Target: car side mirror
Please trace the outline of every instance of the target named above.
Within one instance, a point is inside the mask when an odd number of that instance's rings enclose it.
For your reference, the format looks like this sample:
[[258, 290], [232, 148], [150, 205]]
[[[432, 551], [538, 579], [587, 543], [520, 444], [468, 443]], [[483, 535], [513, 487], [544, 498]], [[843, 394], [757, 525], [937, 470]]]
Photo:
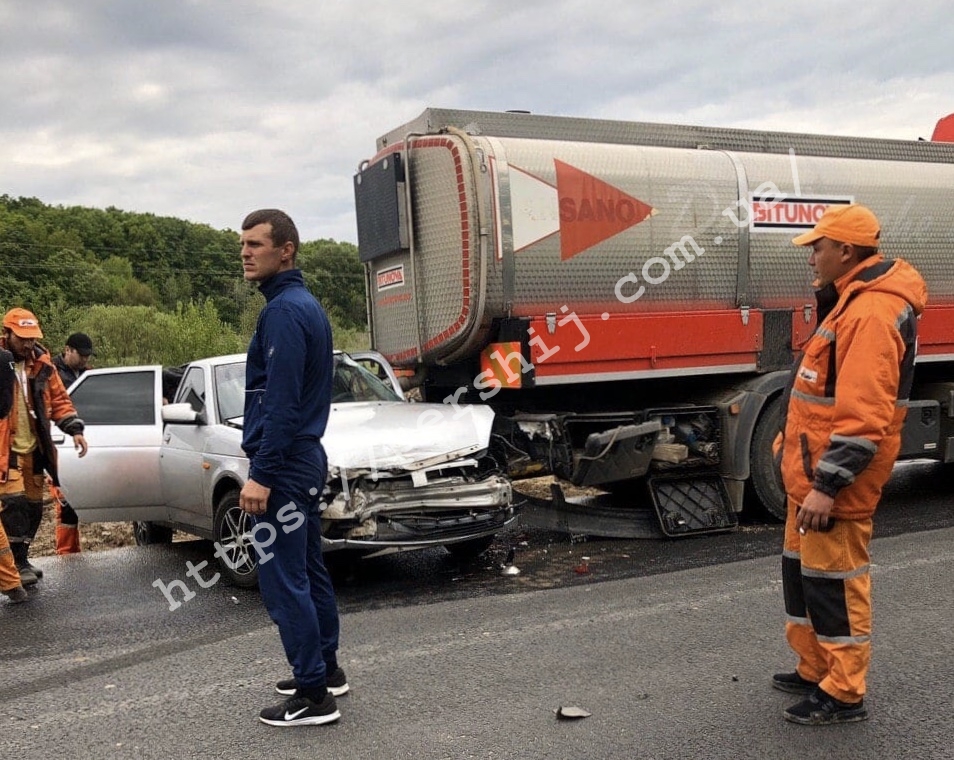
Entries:
[[166, 404], [161, 407], [161, 418], [164, 423], [185, 424], [205, 424], [204, 415], [194, 410], [190, 403], [173, 403], [171, 404]]

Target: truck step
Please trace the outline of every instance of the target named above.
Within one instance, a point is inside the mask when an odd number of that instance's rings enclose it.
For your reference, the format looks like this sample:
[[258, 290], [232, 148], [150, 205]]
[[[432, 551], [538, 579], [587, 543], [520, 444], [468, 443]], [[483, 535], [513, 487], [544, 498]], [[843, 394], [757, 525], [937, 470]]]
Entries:
[[732, 509], [727, 490], [721, 478], [716, 475], [699, 475], [691, 477], [655, 477], [648, 480], [651, 498], [663, 533], [669, 537], [677, 537], [735, 530], [738, 525], [737, 515]]

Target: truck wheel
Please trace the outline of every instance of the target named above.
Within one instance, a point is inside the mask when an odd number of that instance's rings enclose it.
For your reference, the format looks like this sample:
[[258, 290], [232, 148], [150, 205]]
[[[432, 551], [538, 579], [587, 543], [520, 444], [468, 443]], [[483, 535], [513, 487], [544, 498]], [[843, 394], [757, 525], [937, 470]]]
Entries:
[[445, 549], [450, 553], [453, 558], [459, 562], [464, 563], [471, 561], [475, 559], [489, 549], [492, 544], [495, 537], [494, 535], [481, 537], [444, 545]]
[[144, 522], [134, 521], [132, 525], [135, 543], [140, 546], [160, 544], [168, 544], [172, 542], [173, 534], [173, 529], [169, 527], [160, 525], [154, 522]]
[[221, 571], [228, 581], [237, 587], [248, 588], [256, 586], [258, 581], [258, 556], [251, 539], [253, 525], [251, 516], [239, 508], [239, 492], [234, 490], [226, 493], [221, 497], [216, 507], [213, 525], [213, 533], [217, 551], [216, 555]]
[[772, 444], [779, 430], [782, 398], [778, 396], [765, 406], [757, 422], [752, 438], [750, 450], [750, 485], [759, 504], [769, 515], [784, 522], [786, 515], [786, 497], [782, 483], [773, 460]]

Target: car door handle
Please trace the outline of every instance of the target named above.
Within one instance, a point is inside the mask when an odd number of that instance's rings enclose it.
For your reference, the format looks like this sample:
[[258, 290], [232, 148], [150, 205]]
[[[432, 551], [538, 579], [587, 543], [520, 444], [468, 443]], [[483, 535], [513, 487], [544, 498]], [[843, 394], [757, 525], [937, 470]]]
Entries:
[[163, 441], [167, 443], [171, 440], [171, 433], [165, 433], [163, 437]]

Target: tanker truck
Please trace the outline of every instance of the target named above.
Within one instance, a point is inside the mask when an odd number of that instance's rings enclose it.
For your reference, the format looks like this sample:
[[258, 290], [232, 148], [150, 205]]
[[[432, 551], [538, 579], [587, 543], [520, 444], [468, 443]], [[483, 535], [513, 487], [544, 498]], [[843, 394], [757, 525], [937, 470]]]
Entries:
[[954, 462], [954, 120], [941, 120], [931, 140], [894, 140], [557, 117], [525, 113], [427, 109], [417, 118], [384, 134], [354, 176], [359, 255], [365, 266], [371, 343], [427, 401], [491, 404], [497, 413], [491, 455], [511, 479], [555, 475], [553, 508], [565, 507], [561, 482], [620, 495], [598, 533], [615, 535], [631, 506], [648, 505], [664, 535], [673, 537], [734, 529], [744, 504], [753, 503], [784, 519], [785, 499], [770, 448], [779, 426], [782, 391], [800, 348], [815, 329], [816, 314], [807, 249], [793, 246], [792, 237], [812, 227], [828, 206], [857, 202], [872, 208], [882, 223], [882, 253], [907, 259], [929, 283], [929, 304], [920, 321], [916, 379], [905, 426], [901, 457]]

